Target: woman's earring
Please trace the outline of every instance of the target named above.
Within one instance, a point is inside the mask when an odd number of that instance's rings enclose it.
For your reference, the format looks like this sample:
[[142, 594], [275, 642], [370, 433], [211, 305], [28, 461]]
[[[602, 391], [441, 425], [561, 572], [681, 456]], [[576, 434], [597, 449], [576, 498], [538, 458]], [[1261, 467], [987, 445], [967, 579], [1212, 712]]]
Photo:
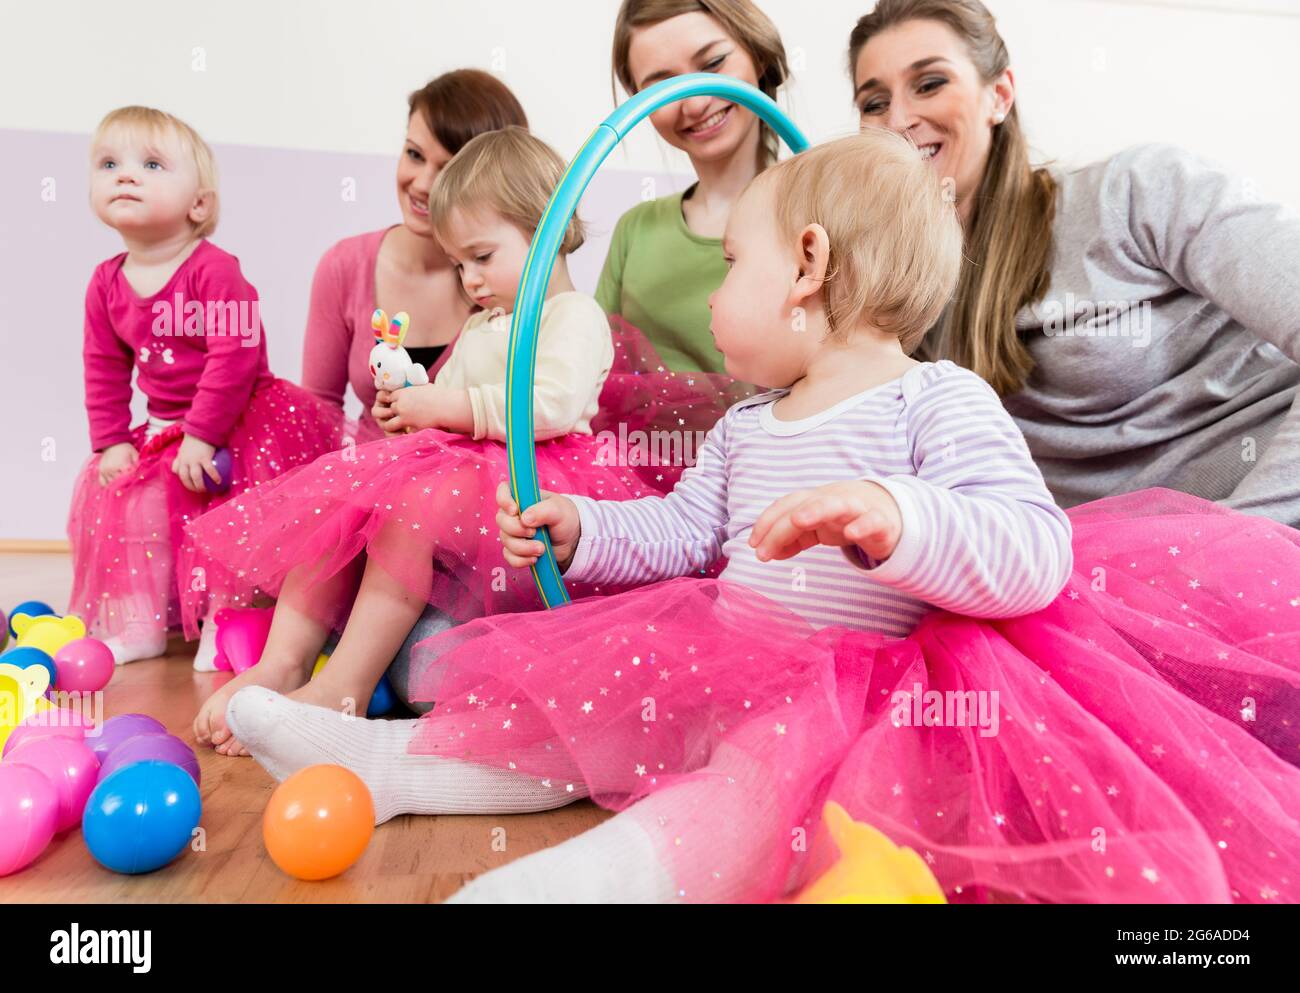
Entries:
[[994, 115], [993, 122], [995, 126], [1004, 123], [1006, 116], [1005, 112], [999, 111]]

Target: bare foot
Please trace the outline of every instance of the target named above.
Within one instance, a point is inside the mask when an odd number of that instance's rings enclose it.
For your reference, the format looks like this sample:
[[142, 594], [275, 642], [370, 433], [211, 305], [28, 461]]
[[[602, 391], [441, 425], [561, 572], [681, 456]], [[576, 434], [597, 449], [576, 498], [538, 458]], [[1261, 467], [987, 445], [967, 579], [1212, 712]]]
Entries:
[[220, 753], [226, 755], [246, 755], [250, 754], [234, 739], [226, 725], [225, 713], [230, 697], [246, 686], [262, 686], [284, 695], [302, 686], [308, 680], [309, 670], [295, 661], [286, 662], [264, 659], [256, 665], [227, 682], [212, 694], [200, 708], [193, 725], [194, 736], [199, 743], [210, 744]]
[[368, 687], [334, 677], [330, 679], [328, 667], [316, 677], [292, 692], [284, 693], [290, 700], [341, 712], [346, 712], [359, 717], [365, 716], [374, 687]]

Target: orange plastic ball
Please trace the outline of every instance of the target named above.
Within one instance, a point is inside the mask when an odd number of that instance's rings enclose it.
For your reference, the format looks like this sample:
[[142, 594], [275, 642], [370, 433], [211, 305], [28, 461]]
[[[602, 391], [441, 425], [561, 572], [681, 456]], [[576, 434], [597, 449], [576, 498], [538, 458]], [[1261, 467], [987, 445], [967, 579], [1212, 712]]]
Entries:
[[323, 880], [339, 875], [353, 865], [366, 849], [374, 830], [374, 809], [372, 797], [364, 782], [351, 771], [337, 765], [319, 765], [303, 769], [288, 778], [274, 792], [263, 817], [263, 835], [266, 848], [275, 864], [287, 874], [302, 880]]

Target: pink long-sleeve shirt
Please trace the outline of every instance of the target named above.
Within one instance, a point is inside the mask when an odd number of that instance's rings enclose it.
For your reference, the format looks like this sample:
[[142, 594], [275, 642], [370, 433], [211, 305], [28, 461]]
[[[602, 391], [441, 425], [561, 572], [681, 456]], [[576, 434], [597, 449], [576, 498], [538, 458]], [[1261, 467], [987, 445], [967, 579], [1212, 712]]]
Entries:
[[87, 288], [84, 336], [85, 397], [93, 451], [131, 440], [132, 370], [138, 371], [137, 385], [147, 397], [149, 415], [163, 420], [183, 422], [184, 432], [218, 448], [224, 444], [255, 391], [272, 383], [256, 291], [243, 277], [237, 258], [203, 239], [160, 291], [146, 298], [136, 294], [122, 272], [126, 252], [98, 265]]
[[[363, 407], [361, 422], [382, 436], [370, 413], [377, 393], [368, 360], [375, 341], [370, 320], [376, 306], [375, 270], [381, 244], [389, 229], [383, 229], [341, 240], [321, 257], [313, 278], [309, 312], [304, 341], [302, 386], [321, 399], [342, 409], [346, 388], [350, 385]], [[430, 371], [431, 378], [442, 368], [452, 353], [449, 345]]]

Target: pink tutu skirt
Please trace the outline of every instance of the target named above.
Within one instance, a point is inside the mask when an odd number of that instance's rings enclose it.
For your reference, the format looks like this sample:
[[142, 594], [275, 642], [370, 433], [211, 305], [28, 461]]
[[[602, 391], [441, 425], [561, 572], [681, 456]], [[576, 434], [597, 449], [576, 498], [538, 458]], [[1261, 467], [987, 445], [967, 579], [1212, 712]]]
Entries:
[[[247, 606], [260, 596], [280, 597], [287, 575], [296, 569], [295, 606], [335, 629], [344, 624], [356, 592], [363, 553], [419, 598], [459, 620], [538, 608], [542, 603], [530, 571], [510, 568], [504, 561], [496, 520], [496, 489], [508, 476], [506, 444], [429, 429], [344, 448], [285, 476], [247, 498], [223, 505], [189, 525], [185, 569], [203, 569], [207, 587], [184, 592], [182, 608], [187, 621], [208, 611], [213, 595], [224, 605]], [[640, 331], [615, 319], [612, 323], [617, 359], [603, 389], [592, 435], [568, 435], [535, 445], [541, 489], [616, 501], [669, 492], [692, 457], [692, 450], [729, 406], [753, 390], [722, 375], [668, 372]], [[667, 443], [655, 436], [672, 432]]]
[[[225, 494], [193, 493], [183, 486], [171, 468], [183, 437], [183, 425], [175, 424], [149, 439], [146, 424], [133, 429], [131, 442], [139, 453], [139, 464], [105, 488], [98, 481], [99, 455], [90, 458], [76, 481], [68, 525], [74, 565], [74, 583], [68, 611], [84, 619], [91, 633], [103, 636], [119, 634], [132, 625], [176, 627], [180, 622], [179, 588], [204, 587], [204, 574], [177, 570], [177, 549], [183, 549], [185, 525], [211, 508], [242, 497], [254, 489], [340, 445], [339, 424], [327, 405], [297, 386], [279, 378], [253, 395], [226, 443], [232, 458], [231, 486]], [[188, 638], [197, 636], [197, 624], [185, 627]]]
[[936, 611], [900, 641], [838, 626], [817, 630], [777, 603], [735, 583], [683, 578], [528, 616], [487, 618], [445, 632], [416, 646], [412, 697], [438, 703], [422, 721], [410, 749], [521, 771], [561, 791], [584, 782], [598, 804], [641, 818], [682, 898], [706, 899], [720, 888], [751, 902], [784, 899], [823, 873], [838, 856], [821, 822], [827, 800], [920, 854], [952, 902], [1286, 902], [1300, 899], [1300, 532], [1171, 491], [1152, 490], [1096, 502], [1073, 510], [1075, 573], [1063, 594], [1043, 612], [1012, 620], [982, 621]]

